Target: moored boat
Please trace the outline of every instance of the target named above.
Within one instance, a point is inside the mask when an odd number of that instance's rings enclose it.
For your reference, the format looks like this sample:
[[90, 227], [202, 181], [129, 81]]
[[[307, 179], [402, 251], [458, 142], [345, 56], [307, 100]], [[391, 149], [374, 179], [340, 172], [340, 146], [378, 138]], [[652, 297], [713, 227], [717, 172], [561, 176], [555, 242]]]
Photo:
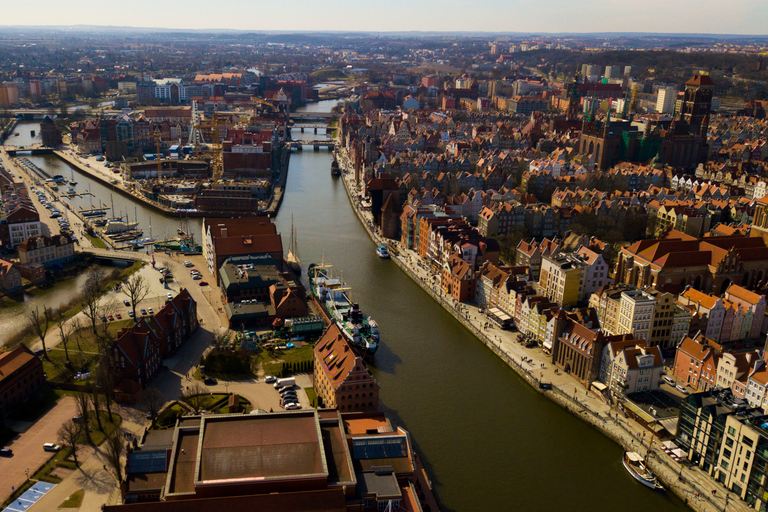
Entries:
[[298, 254], [297, 238], [293, 223], [293, 215], [292, 217], [291, 232], [291, 236], [288, 253], [287, 252], [286, 261], [288, 265], [297, 277], [300, 277], [302, 269], [300, 260]]
[[333, 266], [324, 264], [309, 264], [308, 275], [312, 294], [319, 306], [323, 308], [331, 320], [336, 322], [356, 352], [366, 359], [371, 360], [378, 348], [380, 340], [377, 323], [370, 317], [366, 317], [360, 309], [358, 304], [352, 301], [349, 294], [350, 290], [342, 280], [333, 276]]
[[332, 162], [331, 167], [331, 175], [335, 177], [337, 177], [341, 175], [340, 167], [335, 158]]
[[625, 468], [630, 474], [635, 479], [642, 484], [652, 489], [659, 490], [665, 489], [658, 482], [656, 475], [646, 467], [646, 459], [636, 452], [628, 451], [624, 451], [622, 461]]

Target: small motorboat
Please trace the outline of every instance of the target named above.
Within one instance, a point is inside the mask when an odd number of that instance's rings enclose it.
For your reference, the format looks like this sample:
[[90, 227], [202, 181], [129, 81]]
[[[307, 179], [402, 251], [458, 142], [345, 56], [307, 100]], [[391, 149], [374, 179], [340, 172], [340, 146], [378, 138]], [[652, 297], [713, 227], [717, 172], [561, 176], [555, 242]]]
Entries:
[[376, 248], [376, 252], [379, 257], [383, 259], [387, 259], [391, 257], [386, 246], [380, 246]]

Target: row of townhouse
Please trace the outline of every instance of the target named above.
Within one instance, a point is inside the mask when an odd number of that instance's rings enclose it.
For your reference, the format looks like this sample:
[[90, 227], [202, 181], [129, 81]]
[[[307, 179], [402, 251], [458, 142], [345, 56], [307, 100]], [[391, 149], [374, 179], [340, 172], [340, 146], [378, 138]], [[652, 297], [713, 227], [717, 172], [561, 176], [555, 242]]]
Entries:
[[766, 316], [766, 301], [765, 296], [748, 290], [740, 286], [733, 284], [727, 288], [723, 297], [707, 294], [691, 288], [686, 289], [677, 299], [679, 303], [696, 311], [701, 318], [699, 328], [704, 334], [708, 338], [718, 342], [727, 342], [736, 340], [757, 338], [765, 330]]
[[177, 352], [181, 346], [198, 328], [197, 306], [188, 289], [182, 288], [176, 296], [166, 302], [162, 308], [151, 317], [143, 317], [132, 326], [121, 330], [107, 351], [110, 367], [114, 373], [117, 388], [120, 392], [120, 397], [127, 401], [135, 401], [141, 389], [147, 386], [160, 369], [164, 358]]

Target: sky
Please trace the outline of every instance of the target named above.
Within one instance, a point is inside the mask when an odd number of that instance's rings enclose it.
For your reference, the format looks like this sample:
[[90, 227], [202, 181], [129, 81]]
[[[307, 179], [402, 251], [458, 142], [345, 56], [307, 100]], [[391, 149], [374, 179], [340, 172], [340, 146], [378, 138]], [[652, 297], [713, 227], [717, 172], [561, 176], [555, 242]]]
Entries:
[[134, 0], [119, 2], [105, 2], [101, 0], [11, 0], [2, 7], [0, 25], [110, 25], [117, 26], [207, 29], [276, 30], [408, 31], [567, 32], [632, 32], [742, 34], [768, 35], [768, 0], [561, 0], [404, 0], [370, 1], [362, 0]]

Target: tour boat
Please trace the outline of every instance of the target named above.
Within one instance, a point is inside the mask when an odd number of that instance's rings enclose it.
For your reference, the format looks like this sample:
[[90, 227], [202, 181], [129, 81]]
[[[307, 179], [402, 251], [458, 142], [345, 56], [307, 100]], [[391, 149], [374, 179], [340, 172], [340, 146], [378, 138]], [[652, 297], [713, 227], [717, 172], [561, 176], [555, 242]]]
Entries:
[[622, 462], [625, 468], [630, 474], [635, 479], [642, 484], [652, 489], [659, 490], [665, 489], [658, 483], [657, 478], [654, 473], [647, 468], [646, 463], [646, 459], [636, 452], [628, 451], [624, 451]]
[[379, 257], [383, 259], [386, 259], [391, 258], [386, 246], [380, 246], [376, 248], [376, 252]]
[[308, 274], [312, 295], [319, 306], [323, 308], [331, 319], [337, 323], [343, 333], [357, 353], [366, 359], [372, 359], [379, 346], [380, 340], [377, 323], [370, 317], [366, 317], [361, 311], [358, 304], [352, 301], [349, 294], [351, 290], [341, 279], [333, 276], [333, 266], [323, 264], [311, 264], [308, 268]]

